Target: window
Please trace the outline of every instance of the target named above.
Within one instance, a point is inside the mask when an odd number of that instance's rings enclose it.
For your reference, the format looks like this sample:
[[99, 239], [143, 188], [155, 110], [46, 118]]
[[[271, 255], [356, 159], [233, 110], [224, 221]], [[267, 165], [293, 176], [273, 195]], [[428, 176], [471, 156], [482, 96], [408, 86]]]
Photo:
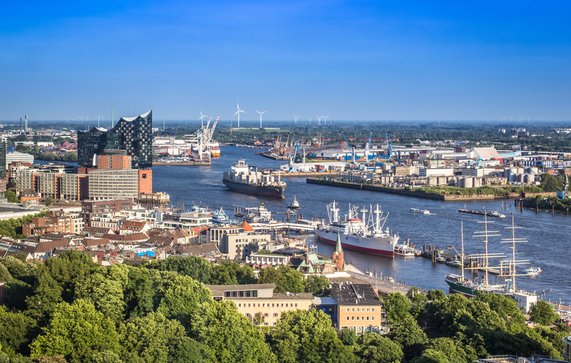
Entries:
[[278, 313], [274, 313], [273, 315], [274, 317], [278, 317], [279, 314]]

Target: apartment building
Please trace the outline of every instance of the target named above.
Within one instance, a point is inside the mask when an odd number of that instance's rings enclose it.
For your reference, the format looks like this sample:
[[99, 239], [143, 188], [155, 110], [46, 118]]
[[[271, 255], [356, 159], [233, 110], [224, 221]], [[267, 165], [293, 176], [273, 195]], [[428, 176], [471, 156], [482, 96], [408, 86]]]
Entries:
[[233, 301], [236, 305], [238, 311], [251, 321], [255, 326], [275, 326], [282, 314], [289, 311], [302, 310], [309, 310], [313, 304], [313, 295], [310, 293], [290, 293], [280, 294], [272, 292], [276, 286], [272, 283], [270, 284], [230, 285], [206, 285], [215, 300], [226, 300]]

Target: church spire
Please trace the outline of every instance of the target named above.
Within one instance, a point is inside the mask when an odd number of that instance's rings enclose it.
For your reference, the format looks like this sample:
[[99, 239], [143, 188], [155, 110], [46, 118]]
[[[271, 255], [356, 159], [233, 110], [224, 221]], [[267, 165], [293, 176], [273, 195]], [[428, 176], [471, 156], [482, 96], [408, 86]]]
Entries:
[[337, 269], [337, 271], [343, 271], [345, 266], [344, 263], [344, 252], [343, 252], [340, 234], [338, 231], [337, 235], [336, 246], [335, 252], [334, 250], [332, 257], [334, 262], [335, 262]]
[[338, 230], [337, 234], [336, 245], [336, 249], [335, 251], [339, 253], [343, 253], [342, 245], [341, 240], [340, 233]]

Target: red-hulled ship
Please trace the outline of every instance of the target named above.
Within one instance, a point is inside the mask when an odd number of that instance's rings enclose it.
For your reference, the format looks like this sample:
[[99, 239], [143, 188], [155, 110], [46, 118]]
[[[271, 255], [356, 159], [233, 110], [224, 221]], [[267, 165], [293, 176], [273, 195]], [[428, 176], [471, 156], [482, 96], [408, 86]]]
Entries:
[[316, 231], [319, 241], [334, 245], [336, 244], [338, 232], [341, 239], [342, 248], [369, 254], [377, 255], [394, 258], [394, 247], [398, 241], [399, 237], [395, 234], [391, 234], [387, 227], [385, 230], [385, 225], [388, 215], [381, 211], [379, 205], [372, 207], [359, 209], [354, 206], [349, 206], [349, 210], [343, 221], [340, 221], [339, 214], [339, 209], [335, 201], [327, 206], [329, 223], [319, 227]]

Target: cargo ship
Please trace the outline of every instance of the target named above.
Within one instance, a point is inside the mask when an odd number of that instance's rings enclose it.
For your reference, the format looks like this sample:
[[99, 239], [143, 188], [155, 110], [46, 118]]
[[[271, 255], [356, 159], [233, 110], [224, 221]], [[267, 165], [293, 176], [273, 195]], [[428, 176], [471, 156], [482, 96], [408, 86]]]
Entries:
[[329, 223], [325, 224], [319, 226], [315, 233], [320, 241], [328, 244], [335, 245], [338, 233], [340, 235], [342, 247], [348, 250], [352, 250], [363, 253], [388, 257], [393, 258], [395, 254], [394, 250], [399, 238], [396, 234], [391, 234], [388, 228], [384, 229], [388, 215], [381, 211], [379, 205], [372, 207], [359, 209], [358, 207], [350, 205], [348, 212], [342, 222], [339, 217], [339, 209], [335, 201], [327, 205]]
[[271, 198], [284, 199], [284, 192], [286, 187], [286, 183], [281, 181], [279, 172], [275, 172], [270, 170], [259, 170], [256, 168], [248, 166], [245, 160], [241, 159], [232, 167], [230, 172], [223, 173], [223, 182], [230, 190], [241, 193], [251, 195]]

